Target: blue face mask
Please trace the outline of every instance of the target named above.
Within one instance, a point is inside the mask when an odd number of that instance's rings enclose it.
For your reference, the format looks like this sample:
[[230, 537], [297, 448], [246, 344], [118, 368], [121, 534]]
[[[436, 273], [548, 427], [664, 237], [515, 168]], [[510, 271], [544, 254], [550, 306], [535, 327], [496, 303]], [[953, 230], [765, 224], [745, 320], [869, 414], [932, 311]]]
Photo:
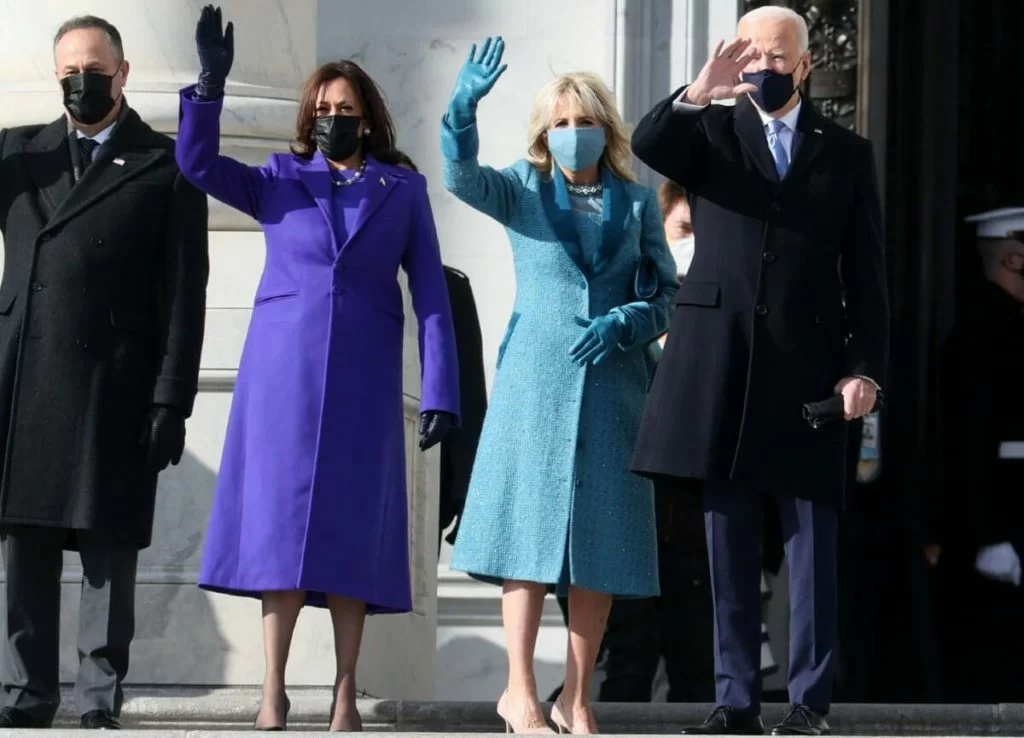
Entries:
[[603, 127], [568, 128], [555, 128], [548, 131], [548, 147], [557, 164], [562, 168], [574, 172], [585, 170], [597, 164], [606, 146], [605, 131]]

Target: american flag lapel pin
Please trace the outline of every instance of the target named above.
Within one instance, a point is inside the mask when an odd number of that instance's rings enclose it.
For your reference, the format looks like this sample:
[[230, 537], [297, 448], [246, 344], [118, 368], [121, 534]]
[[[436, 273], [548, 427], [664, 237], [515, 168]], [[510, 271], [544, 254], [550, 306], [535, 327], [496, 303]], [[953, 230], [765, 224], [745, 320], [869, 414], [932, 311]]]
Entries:
[[123, 159], [118, 157], [113, 159], [112, 162], [116, 165], [120, 166], [124, 166], [125, 162]]
[[814, 131], [815, 134], [822, 134], [822, 129], [818, 128], [815, 128]]

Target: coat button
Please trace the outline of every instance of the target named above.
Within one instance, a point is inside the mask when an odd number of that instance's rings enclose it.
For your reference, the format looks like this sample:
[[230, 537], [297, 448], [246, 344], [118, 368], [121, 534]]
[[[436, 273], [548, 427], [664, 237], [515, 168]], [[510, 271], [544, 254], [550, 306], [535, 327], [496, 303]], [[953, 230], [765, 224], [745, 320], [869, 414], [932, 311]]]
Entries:
[[769, 313], [769, 309], [766, 305], [762, 304], [758, 304], [755, 308], [755, 312], [760, 316], [764, 316]]
[[38, 292], [42, 291], [43, 287], [40, 283], [36, 282], [32, 283], [31, 288], [34, 292]]
[[775, 262], [777, 256], [771, 251], [765, 251], [763, 254], [763, 259], [765, 262], [770, 264]]

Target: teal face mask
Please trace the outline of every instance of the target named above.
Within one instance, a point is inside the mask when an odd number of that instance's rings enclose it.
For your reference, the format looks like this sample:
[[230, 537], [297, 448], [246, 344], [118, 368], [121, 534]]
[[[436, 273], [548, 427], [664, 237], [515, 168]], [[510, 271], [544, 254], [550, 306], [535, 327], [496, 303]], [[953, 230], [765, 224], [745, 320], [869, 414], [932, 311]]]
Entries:
[[597, 164], [607, 144], [604, 127], [584, 127], [582, 128], [560, 128], [550, 129], [547, 135], [548, 147], [557, 164], [562, 168], [574, 172], [585, 170]]

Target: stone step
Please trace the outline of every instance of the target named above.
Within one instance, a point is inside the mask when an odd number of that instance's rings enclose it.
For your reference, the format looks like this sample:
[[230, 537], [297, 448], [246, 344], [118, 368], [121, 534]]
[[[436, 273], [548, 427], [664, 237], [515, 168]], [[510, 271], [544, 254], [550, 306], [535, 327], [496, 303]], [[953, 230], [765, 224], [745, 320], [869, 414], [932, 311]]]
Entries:
[[[122, 717], [125, 729], [184, 738], [185, 733], [250, 730], [259, 700], [259, 687], [131, 687], [127, 688]], [[834, 735], [977, 735], [1024, 736], [1024, 704], [972, 705], [835, 704], [829, 719]], [[505, 730], [495, 714], [494, 703], [473, 702], [401, 701], [364, 698], [358, 702], [366, 731], [414, 733], [493, 733]], [[702, 704], [633, 703], [595, 703], [594, 711], [602, 733], [642, 735], [678, 733], [683, 726], [701, 722], [712, 706]], [[331, 693], [328, 687], [304, 687], [289, 689], [290, 707], [289, 730], [326, 732]], [[62, 694], [62, 704], [55, 727], [76, 733], [78, 721], [69, 689]], [[785, 704], [764, 705], [763, 718], [768, 726], [781, 717]]]

